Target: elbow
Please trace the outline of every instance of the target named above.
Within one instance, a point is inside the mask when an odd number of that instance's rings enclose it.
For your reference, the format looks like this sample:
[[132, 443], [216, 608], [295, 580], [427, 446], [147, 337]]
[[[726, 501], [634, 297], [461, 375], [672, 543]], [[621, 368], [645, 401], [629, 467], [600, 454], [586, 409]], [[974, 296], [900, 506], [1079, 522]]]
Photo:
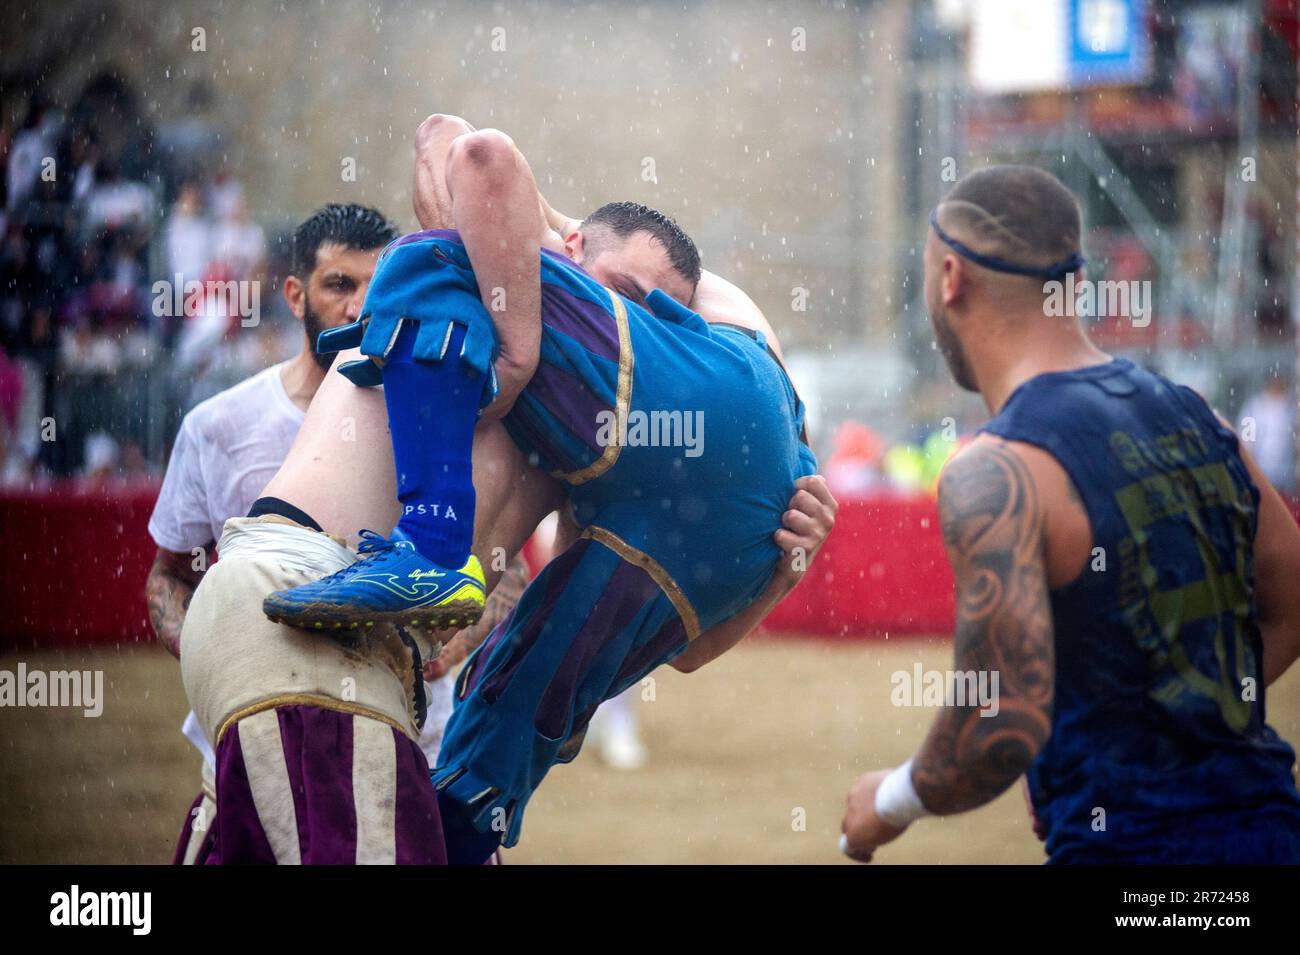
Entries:
[[500, 394], [516, 397], [527, 385], [533, 376], [539, 364], [539, 354], [535, 348], [530, 354], [525, 350], [519, 349], [523, 354], [508, 351], [503, 347], [496, 363], [498, 390]]
[[1040, 756], [1052, 733], [1052, 700], [1048, 697], [1031, 701], [1015, 697], [997, 697], [996, 692], [991, 702], [975, 708], [965, 719], [962, 733], [970, 742], [968, 749], [969, 768], [991, 779], [996, 778], [1009, 785], [1031, 768]]
[[694, 673], [702, 667], [706, 661], [692, 655], [689, 649], [668, 662], [668, 666], [681, 673], [686, 674]]
[[504, 329], [497, 328], [500, 342], [497, 363], [498, 373], [513, 379], [530, 380], [540, 362], [540, 328], [527, 327], [518, 328], [512, 326]]
[[1003, 779], [1005, 785], [1009, 786], [1031, 769], [1041, 751], [1041, 747], [1031, 745], [1006, 754], [1004, 759], [1000, 761], [997, 772]]
[[539, 359], [535, 348], [530, 359], [513, 357], [503, 347], [495, 363], [497, 391], [490, 405], [482, 411], [481, 419], [485, 421], [497, 420], [508, 414], [536, 371]]
[[1052, 706], [1050, 701], [1025, 706], [1018, 701], [1004, 701], [1001, 706], [994, 710], [984, 709], [974, 720], [979, 724], [976, 730], [983, 741], [981, 750], [986, 760], [991, 760], [997, 775], [1005, 778], [1007, 786], [1033, 767], [1051, 736]]

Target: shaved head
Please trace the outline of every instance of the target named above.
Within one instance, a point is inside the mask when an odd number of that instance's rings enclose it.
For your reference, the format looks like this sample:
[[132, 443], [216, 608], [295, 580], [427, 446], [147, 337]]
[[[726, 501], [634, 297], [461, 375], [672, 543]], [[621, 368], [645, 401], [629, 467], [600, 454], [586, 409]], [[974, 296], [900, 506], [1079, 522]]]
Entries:
[[1029, 267], [1047, 268], [1080, 252], [1082, 220], [1079, 204], [1074, 195], [1053, 175], [1035, 167], [1016, 165], [999, 165], [975, 171], [958, 182], [937, 207], [937, 217], [943, 229], [980, 254]]
[[[1076, 197], [1052, 174], [1030, 166], [1002, 165], [978, 170], [961, 179], [936, 207], [926, 248], [924, 294], [938, 345], [958, 385], [974, 392], [980, 388], [970, 354], [968, 337], [989, 332], [991, 321], [1005, 327], [1042, 318], [1046, 279], [1060, 279], [1082, 266], [1080, 250], [1082, 218]], [[979, 323], [960, 322], [962, 315], [983, 315]]]

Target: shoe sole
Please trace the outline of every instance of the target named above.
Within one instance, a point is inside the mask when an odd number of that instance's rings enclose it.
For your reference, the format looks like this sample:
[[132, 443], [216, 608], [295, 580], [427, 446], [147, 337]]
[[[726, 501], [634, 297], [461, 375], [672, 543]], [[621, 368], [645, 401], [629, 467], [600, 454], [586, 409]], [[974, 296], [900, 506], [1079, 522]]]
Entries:
[[386, 624], [427, 631], [464, 628], [478, 622], [483, 612], [483, 604], [472, 601], [454, 601], [432, 608], [421, 608], [416, 610], [379, 612], [333, 605], [313, 604], [288, 606], [268, 596], [263, 603], [263, 612], [271, 622], [311, 631], [338, 631], [367, 629]]

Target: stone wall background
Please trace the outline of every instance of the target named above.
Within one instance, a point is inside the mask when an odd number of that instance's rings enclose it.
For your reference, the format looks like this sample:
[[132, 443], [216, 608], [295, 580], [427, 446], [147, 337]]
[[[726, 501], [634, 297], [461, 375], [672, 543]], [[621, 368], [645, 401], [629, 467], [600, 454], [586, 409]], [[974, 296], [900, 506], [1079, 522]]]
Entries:
[[[741, 283], [766, 311], [789, 346], [888, 337], [896, 304], [898, 255], [917, 230], [899, 224], [903, 195], [898, 142], [908, 15], [906, 2], [844, 3], [702, 2], [584, 3], [544, 0], [522, 3], [296, 0], [251, 3], [214, 0], [71, 0], [0, 13], [0, 59], [10, 80], [2, 101], [11, 110], [34, 77], [56, 98], [73, 98], [91, 75], [113, 66], [141, 93], [144, 112], [157, 124], [183, 115], [192, 82], [205, 79], [215, 94], [212, 115], [228, 130], [228, 165], [244, 181], [253, 216], [268, 227], [289, 226], [326, 200], [374, 203], [406, 229], [415, 226], [410, 209], [410, 142], [418, 121], [431, 112], [448, 112], [510, 132], [528, 157], [550, 202], [570, 214], [583, 214], [606, 200], [631, 198], [663, 208], [696, 237], [709, 267]], [[792, 308], [797, 288], [808, 289], [806, 312]], [[356, 182], [342, 179], [344, 159], [355, 159]], [[205, 30], [205, 52], [191, 50], [195, 28]]]

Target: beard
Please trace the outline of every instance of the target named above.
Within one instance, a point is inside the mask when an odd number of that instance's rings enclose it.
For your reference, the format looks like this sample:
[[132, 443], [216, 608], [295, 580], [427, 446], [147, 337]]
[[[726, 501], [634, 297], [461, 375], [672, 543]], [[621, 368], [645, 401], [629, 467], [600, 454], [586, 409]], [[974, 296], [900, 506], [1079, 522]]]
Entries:
[[326, 329], [319, 316], [312, 307], [309, 298], [304, 289], [304, 311], [303, 322], [309, 351], [314, 361], [322, 371], [328, 372], [333, 363], [334, 353], [321, 354], [317, 349], [318, 336]]
[[964, 390], [979, 393], [979, 388], [969, 364], [964, 347], [948, 321], [941, 308], [932, 308], [930, 312], [935, 339], [956, 384]]

